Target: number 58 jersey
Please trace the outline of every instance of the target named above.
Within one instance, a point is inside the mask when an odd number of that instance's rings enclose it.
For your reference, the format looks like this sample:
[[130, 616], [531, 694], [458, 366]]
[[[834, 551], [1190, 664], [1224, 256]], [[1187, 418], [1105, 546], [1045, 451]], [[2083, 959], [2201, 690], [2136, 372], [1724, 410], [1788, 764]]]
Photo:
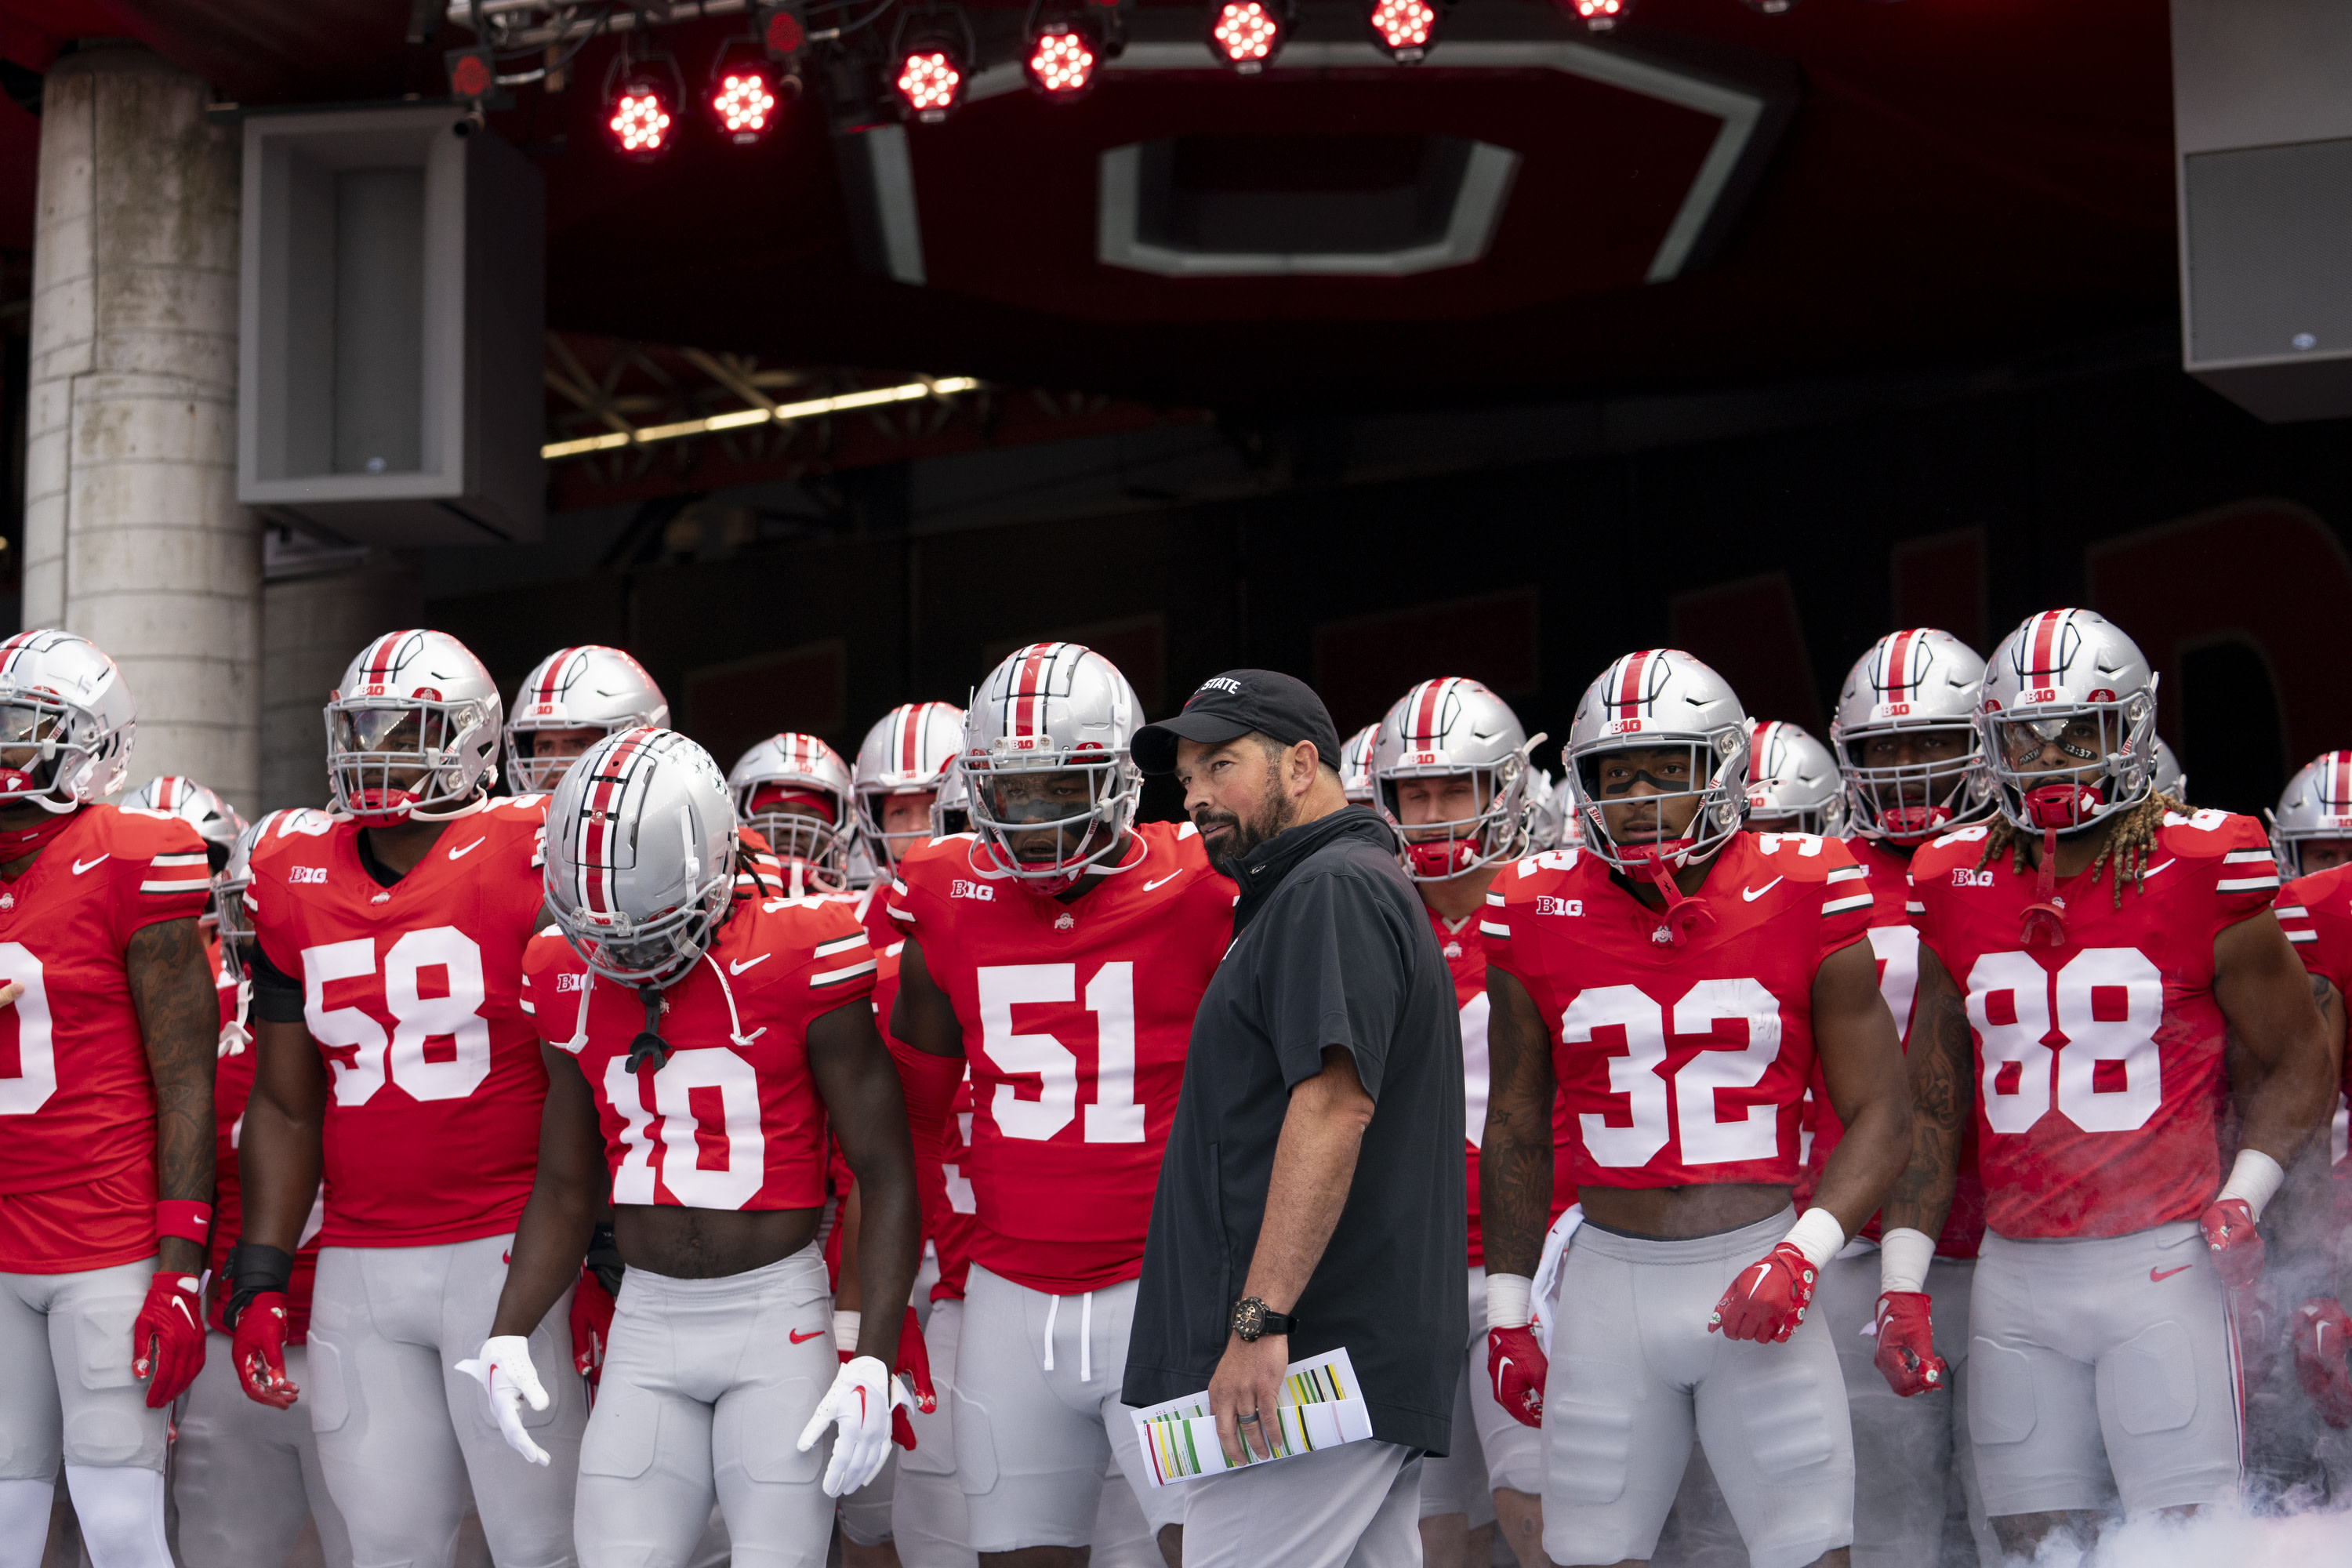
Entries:
[[[323, 1129], [325, 1211], [320, 1247], [414, 1247], [494, 1236], [514, 1229], [534, 1178], [540, 1115], [547, 1084], [535, 1026], [520, 1007], [523, 955], [543, 902], [541, 853], [545, 796], [491, 801], [449, 822], [425, 858], [390, 888], [380, 885], [360, 857], [358, 824], [320, 813], [290, 813], [253, 849], [247, 900], [267, 963], [300, 989], [301, 1018], [323, 1057], [331, 1080]], [[257, 984], [257, 1011], [272, 1004]]]
[[1682, 944], [1601, 861], [1577, 850], [1549, 851], [1506, 867], [1490, 887], [1481, 924], [1490, 966], [1518, 980], [1548, 1023], [1559, 1092], [1577, 1126], [1576, 1184], [1638, 1188], [1738, 1183], [1793, 1184], [1798, 1175], [1801, 1108], [1815, 1058], [1810, 1013], [1814, 975], [1827, 956], [1864, 938], [1873, 906], [1863, 871], [1841, 842], [1811, 836], [1737, 833], [1725, 844], [1699, 892], [1702, 912]]
[[1973, 1043], [1977, 1129], [1989, 1229], [2013, 1239], [2116, 1237], [2199, 1215], [2221, 1184], [2216, 1121], [2223, 1087], [2226, 1023], [2213, 993], [2215, 940], [2224, 929], [2268, 909], [2280, 885], [2263, 826], [2250, 817], [2210, 810], [2165, 816], [2140, 885], [2125, 881], [2118, 908], [2114, 866], [2057, 884], [2053, 900], [2063, 911], [2063, 943], [2021, 942], [2022, 912], [2038, 900], [2037, 872], [2013, 870], [2008, 854], [1979, 868], [1989, 829], [1979, 825], [1945, 835], [1915, 853], [1911, 874], [1920, 934], [1962, 995]]
[[961, 1028], [974, 1104], [966, 1170], [976, 1206], [971, 1258], [1017, 1284], [1058, 1296], [1098, 1289], [1138, 1276], [1160, 1167], [1200, 998], [1230, 942], [1235, 886], [1211, 868], [1192, 824], [1139, 823], [1118, 866], [1088, 878], [1089, 890], [1066, 906], [1002, 873], [969, 833], [935, 840], [901, 860], [886, 912], [920, 951], [929, 977], [951, 1004]]

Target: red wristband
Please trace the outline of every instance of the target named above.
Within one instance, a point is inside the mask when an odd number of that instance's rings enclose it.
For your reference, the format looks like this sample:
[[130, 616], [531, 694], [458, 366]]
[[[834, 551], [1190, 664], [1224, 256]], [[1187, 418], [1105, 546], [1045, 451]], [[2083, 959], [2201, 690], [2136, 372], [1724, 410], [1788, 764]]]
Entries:
[[156, 1204], [155, 1226], [159, 1237], [177, 1237], [202, 1246], [207, 1244], [213, 1211], [211, 1204], [190, 1200], [161, 1200]]

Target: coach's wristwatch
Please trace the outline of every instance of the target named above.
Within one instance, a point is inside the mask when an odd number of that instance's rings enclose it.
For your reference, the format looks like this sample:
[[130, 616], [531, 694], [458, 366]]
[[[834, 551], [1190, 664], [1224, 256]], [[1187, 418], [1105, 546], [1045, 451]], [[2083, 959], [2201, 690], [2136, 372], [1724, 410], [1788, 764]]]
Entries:
[[1237, 1301], [1232, 1312], [1231, 1324], [1233, 1333], [1245, 1342], [1254, 1342], [1266, 1334], [1287, 1335], [1297, 1332], [1298, 1320], [1295, 1316], [1273, 1312], [1260, 1298], [1249, 1297]]

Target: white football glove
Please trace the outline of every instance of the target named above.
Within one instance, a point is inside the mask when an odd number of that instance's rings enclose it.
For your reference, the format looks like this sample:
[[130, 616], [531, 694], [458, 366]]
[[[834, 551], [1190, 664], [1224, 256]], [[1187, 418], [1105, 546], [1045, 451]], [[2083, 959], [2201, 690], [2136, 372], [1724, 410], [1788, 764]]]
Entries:
[[486, 1340], [477, 1358], [457, 1362], [454, 1369], [480, 1382], [487, 1393], [499, 1430], [510, 1447], [530, 1462], [547, 1468], [551, 1457], [533, 1441], [522, 1423], [520, 1404], [527, 1399], [534, 1412], [548, 1409], [551, 1398], [537, 1377], [526, 1338], [520, 1336], [493, 1336]]
[[826, 1495], [836, 1499], [861, 1489], [876, 1478], [888, 1457], [891, 1441], [891, 1413], [895, 1405], [912, 1404], [908, 1394], [878, 1357], [858, 1356], [841, 1365], [835, 1378], [800, 1436], [796, 1447], [805, 1453], [818, 1441], [828, 1423], [835, 1426], [835, 1448], [822, 1482]]

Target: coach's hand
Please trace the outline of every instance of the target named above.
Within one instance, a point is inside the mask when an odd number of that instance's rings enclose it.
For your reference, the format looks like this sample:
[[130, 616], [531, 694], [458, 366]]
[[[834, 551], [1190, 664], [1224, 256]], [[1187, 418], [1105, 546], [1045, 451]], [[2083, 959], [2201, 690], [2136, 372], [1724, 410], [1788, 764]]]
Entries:
[[1287, 1335], [1267, 1333], [1252, 1342], [1232, 1335], [1208, 1387], [1211, 1408], [1228, 1466], [1234, 1467], [1274, 1457], [1270, 1434], [1278, 1422], [1277, 1406], [1289, 1362]]
[[523, 1425], [520, 1405], [527, 1399], [534, 1412], [548, 1409], [551, 1400], [537, 1375], [525, 1337], [510, 1335], [487, 1338], [477, 1358], [457, 1362], [454, 1369], [480, 1382], [488, 1394], [497, 1425], [510, 1447], [531, 1463], [547, 1468], [551, 1457], [533, 1441]]

